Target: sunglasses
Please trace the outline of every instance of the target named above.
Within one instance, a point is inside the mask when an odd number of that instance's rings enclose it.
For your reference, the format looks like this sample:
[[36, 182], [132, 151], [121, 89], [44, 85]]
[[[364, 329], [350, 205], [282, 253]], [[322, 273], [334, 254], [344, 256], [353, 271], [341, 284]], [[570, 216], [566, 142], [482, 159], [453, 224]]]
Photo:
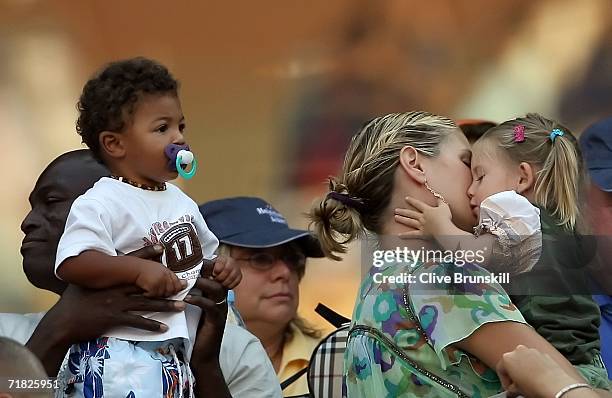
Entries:
[[306, 256], [299, 252], [290, 252], [279, 255], [264, 252], [262, 253], [256, 253], [248, 257], [240, 258], [233, 258], [236, 260], [248, 262], [251, 267], [258, 270], [265, 271], [270, 269], [279, 261], [283, 262], [293, 270], [298, 271], [305, 267], [306, 260]]

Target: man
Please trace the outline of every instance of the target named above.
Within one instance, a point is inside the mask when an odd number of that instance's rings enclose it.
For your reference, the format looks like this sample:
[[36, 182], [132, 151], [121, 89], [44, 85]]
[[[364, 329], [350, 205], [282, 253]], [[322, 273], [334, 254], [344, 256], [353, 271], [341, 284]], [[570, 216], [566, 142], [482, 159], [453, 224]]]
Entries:
[[228, 260], [237, 262], [244, 276], [241, 282], [235, 289], [236, 306], [248, 330], [260, 339], [272, 363], [280, 381], [284, 382], [294, 376], [299, 377], [284, 389], [285, 397], [309, 393], [305, 375], [298, 376], [307, 366], [313, 351], [320, 340], [320, 333], [306, 324], [297, 314], [299, 299], [299, 283], [305, 273], [306, 257], [324, 257], [318, 240], [307, 231], [289, 228], [285, 217], [264, 200], [252, 197], [234, 197], [201, 204], [200, 209], [209, 228], [218, 238], [221, 244], [219, 254], [228, 256]]
[[598, 294], [594, 296], [601, 309], [601, 320], [600, 333], [602, 356], [608, 371], [608, 376], [612, 379], [612, 224], [612, 118], [607, 118], [589, 127], [580, 137], [580, 144], [589, 174], [590, 180], [587, 196], [587, 214], [589, 218], [593, 234], [597, 236], [598, 246], [599, 269], [592, 269], [593, 279], [599, 284], [598, 288], [603, 294]]
[[[33, 284], [61, 295], [60, 300], [45, 314], [0, 314], [0, 336], [7, 336], [25, 345], [41, 359], [48, 375], [55, 376], [71, 344], [103, 335], [106, 330], [118, 326], [129, 326], [152, 331], [160, 330], [162, 324], [136, 315], [131, 311], [179, 311], [185, 308], [185, 302], [202, 307], [204, 315], [196, 337], [191, 364], [197, 382], [196, 389], [199, 396], [238, 397], [280, 397], [280, 390], [272, 369], [260, 344], [255, 337], [238, 327], [231, 325], [225, 326], [227, 305], [216, 305], [225, 295], [223, 288], [213, 280], [200, 278], [196, 285], [203, 293], [193, 293], [184, 302], [145, 298], [135, 287], [129, 286], [98, 291], [90, 291], [66, 284], [56, 278], [53, 271], [56, 251], [72, 202], [108, 172], [101, 164], [95, 161], [87, 149], [65, 153], [53, 161], [41, 174], [29, 198], [32, 208], [21, 226], [25, 235], [21, 250], [24, 260], [24, 271]], [[161, 248], [150, 246], [130, 254], [152, 259], [161, 255]]]

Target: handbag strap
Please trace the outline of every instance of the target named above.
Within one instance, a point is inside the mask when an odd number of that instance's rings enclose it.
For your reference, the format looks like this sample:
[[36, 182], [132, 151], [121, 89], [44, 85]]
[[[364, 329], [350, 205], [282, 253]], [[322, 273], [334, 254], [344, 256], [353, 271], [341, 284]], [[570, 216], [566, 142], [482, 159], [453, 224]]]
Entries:
[[280, 383], [281, 389], [282, 390], [283, 390], [296, 381], [303, 375], [308, 371], [308, 365], [297, 372]]

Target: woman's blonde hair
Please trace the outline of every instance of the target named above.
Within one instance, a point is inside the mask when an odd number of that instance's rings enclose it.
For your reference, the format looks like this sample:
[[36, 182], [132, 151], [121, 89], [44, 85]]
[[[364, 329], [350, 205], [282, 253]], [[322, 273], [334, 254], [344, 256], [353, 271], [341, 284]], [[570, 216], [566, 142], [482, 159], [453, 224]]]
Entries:
[[[476, 145], [493, 140], [494, 145], [504, 150], [511, 160], [517, 163], [526, 162], [537, 167], [535, 186], [535, 204], [550, 212], [558, 221], [558, 225], [570, 230], [575, 228], [580, 215], [579, 197], [583, 180], [582, 159], [580, 150], [576, 138], [572, 135], [571, 131], [557, 122], [546, 118], [536, 113], [530, 113], [523, 117], [505, 122], [489, 130], [477, 141]], [[551, 133], [555, 130], [557, 134]]]
[[316, 201], [309, 212], [311, 226], [318, 237], [326, 256], [336, 260], [341, 258], [334, 253], [346, 253], [346, 245], [364, 231], [380, 233], [382, 225], [381, 214], [389, 204], [394, 185], [394, 174], [399, 162], [400, 150], [407, 146], [413, 147], [424, 156], [433, 157], [438, 156], [440, 143], [453, 131], [460, 132], [454, 122], [447, 118], [420, 111], [411, 112], [390, 114], [376, 118], [366, 124], [352, 139], [345, 157], [341, 174], [337, 177], [331, 177], [329, 183], [330, 193]]

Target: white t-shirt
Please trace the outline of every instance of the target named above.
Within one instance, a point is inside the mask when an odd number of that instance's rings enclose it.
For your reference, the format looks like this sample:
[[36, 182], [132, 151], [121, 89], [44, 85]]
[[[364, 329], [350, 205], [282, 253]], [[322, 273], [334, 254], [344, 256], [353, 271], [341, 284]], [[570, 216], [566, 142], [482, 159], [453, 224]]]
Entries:
[[[246, 330], [236, 325], [226, 324], [220, 351], [219, 362], [223, 375], [232, 397], [237, 398], [265, 398], [282, 396], [278, 380], [269, 358], [258, 339]], [[22, 344], [27, 342], [45, 313], [21, 314], [0, 313], [0, 336], [11, 338]]]
[[[218, 246], [218, 240], [208, 228], [195, 202], [174, 185], [166, 183], [167, 189], [163, 191], [153, 191], [145, 190], [111, 178], [103, 177], [73, 203], [66, 224], [65, 230], [59, 242], [55, 267], [56, 273], [62, 262], [87, 250], [95, 250], [112, 256], [121, 255], [140, 249], [145, 246], [160, 243], [164, 248], [161, 262], [189, 283], [186, 288], [169, 299], [182, 300], [192, 288], [200, 273], [204, 259], [212, 259]], [[118, 328], [110, 331], [106, 336], [135, 341], [163, 341], [175, 338], [189, 339], [190, 334], [194, 335], [199, 318], [200, 308], [189, 305], [184, 312], [148, 313], [142, 315], [168, 325], [168, 331], [155, 333], [131, 328]], [[186, 343], [188, 356], [192, 345]]]

